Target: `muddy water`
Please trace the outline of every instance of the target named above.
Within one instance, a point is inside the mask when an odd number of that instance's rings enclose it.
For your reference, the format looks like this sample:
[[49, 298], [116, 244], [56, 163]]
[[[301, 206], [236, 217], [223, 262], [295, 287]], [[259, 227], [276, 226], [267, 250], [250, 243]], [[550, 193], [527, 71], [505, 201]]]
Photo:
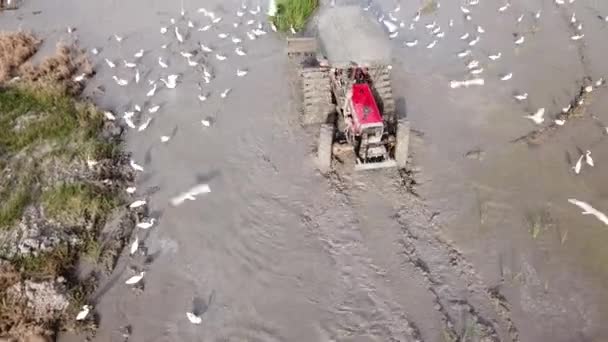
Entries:
[[[415, 128], [421, 131], [423, 145], [413, 156], [420, 168], [418, 193], [431, 202], [446, 235], [455, 240], [488, 282], [499, 285], [511, 305], [514, 319], [523, 340], [603, 340], [608, 333], [601, 323], [608, 315], [608, 298], [603, 291], [608, 279], [604, 244], [608, 237], [607, 227], [593, 217], [580, 215], [580, 210], [567, 202], [568, 198], [583, 199], [605, 212], [608, 208], [606, 193], [606, 169], [599, 163], [608, 153], [605, 128], [608, 114], [605, 110], [607, 89], [603, 87], [594, 92], [583, 114], [545, 137], [539, 145], [530, 146], [512, 141], [538, 128], [522, 116], [545, 106], [548, 121], [572, 100], [586, 75], [594, 81], [608, 74], [608, 65], [603, 58], [608, 52], [601, 40], [608, 32], [608, 26], [596, 16], [608, 13], [605, 3], [579, 1], [561, 8], [548, 1], [518, 1], [501, 15], [496, 9], [503, 5], [493, 1], [481, 1], [479, 5], [471, 8], [472, 20], [467, 22], [457, 4], [442, 3], [440, 9], [422, 18], [414, 31], [405, 30], [406, 34], [395, 39], [396, 59], [395, 87], [407, 100], [407, 112]], [[485, 87], [449, 90], [449, 80], [466, 78], [466, 64], [474, 58], [481, 60]], [[435, 21], [446, 30], [446, 37], [431, 50], [424, 48], [432, 39], [423, 25]], [[584, 167], [580, 175], [575, 175], [571, 168], [584, 150], [591, 150], [596, 162], [595, 167]], [[568, 24], [575, 11], [578, 22], [583, 24], [584, 44], [569, 40], [575, 30]], [[467, 32], [482, 37], [477, 45], [470, 47], [459, 37]], [[400, 47], [401, 41], [418, 39], [422, 45], [415, 48]], [[515, 48], [513, 33], [526, 34], [525, 44]], [[525, 92], [529, 93], [529, 100], [518, 104], [511, 95]], [[473, 57], [461, 60], [455, 54], [468, 48], [473, 51]], [[502, 52], [501, 60], [492, 62], [486, 56]], [[510, 72], [515, 76], [509, 81], [500, 81], [498, 77]], [[541, 9], [541, 18], [536, 22], [532, 14]], [[477, 25], [481, 25], [486, 33], [476, 33]], [[520, 14], [526, 15], [520, 24], [516, 22]], [[454, 27], [448, 28], [449, 19], [454, 19]], [[391, 9], [395, 5], [386, 3], [384, 9]]]
[[[416, 131], [412, 139], [413, 165], [419, 199], [404, 191], [399, 174], [393, 171], [323, 177], [316, 173], [311, 158], [313, 133], [300, 128], [281, 40], [271, 36], [243, 44], [249, 53], [246, 59], [229, 58], [224, 64], [208, 58], [216, 77], [207, 89], [213, 95], [203, 105], [197, 101], [199, 76], [177, 54], [182, 49], [196, 49], [199, 41], [208, 42], [222, 52], [231, 53], [233, 43], [216, 40], [217, 32], [193, 33], [184, 45], [160, 49], [160, 45], [173, 40], [158, 33], [160, 27], [179, 14], [179, 4], [165, 2], [69, 1], [61, 5], [28, 0], [19, 11], [2, 14], [1, 29], [31, 28], [44, 37], [47, 51], [59, 40], [74, 40], [65, 33], [65, 26], [73, 25], [82, 46], [103, 48], [95, 60], [98, 72], [87, 89], [96, 102], [119, 113], [146, 102], [147, 85], [117, 88], [110, 76], [129, 74], [123, 69], [109, 70], [101, 58], [127, 59], [141, 47], [149, 51], [143, 60], [144, 80], [167, 75], [155, 62], [158, 55], [170, 61], [170, 71], [183, 74], [177, 91], [161, 90], [152, 102], [163, 106], [146, 132], [129, 134], [127, 145], [135, 160], [145, 163], [146, 171], [137, 182], [141, 197], [147, 192], [151, 211], [161, 214], [160, 224], [142, 239], [154, 262], [147, 266], [143, 292], [123, 286], [131, 267], [142, 267], [141, 258], [122, 257], [119, 267], [95, 298], [100, 325], [96, 341], [120, 341], [123, 327], [130, 326], [132, 341], [436, 341], [449, 340], [538, 341], [602, 340], [608, 333], [601, 325], [607, 316], [608, 297], [601, 291], [608, 281], [604, 243], [608, 233], [601, 223], [566, 202], [571, 196], [608, 212], [604, 164], [608, 151], [601, 126], [607, 123], [605, 87], [594, 92], [583, 115], [547, 136], [538, 146], [510, 142], [538, 128], [523, 116], [545, 106], [547, 123], [579, 91], [584, 75], [595, 79], [608, 74], [603, 43], [607, 28], [596, 16], [608, 14], [605, 4], [580, 1], [560, 8], [548, 1], [518, 1], [504, 14], [497, 13], [498, 2], [482, 0], [472, 11], [472, 20], [467, 22], [456, 3], [442, 3], [440, 8], [423, 16], [413, 31], [407, 29], [419, 4], [404, 1], [397, 15], [406, 25], [394, 41], [393, 79], [395, 95]], [[466, 79], [466, 63], [474, 58], [483, 62], [485, 86], [466, 89], [449, 89], [449, 81]], [[178, 207], [169, 207], [168, 199], [198, 182], [209, 182], [213, 193]], [[230, 26], [240, 1], [203, 4], [225, 17], [224, 30], [246, 36]], [[459, 37], [466, 32], [475, 36], [478, 24], [486, 31], [468, 59], [458, 59], [455, 54], [469, 47]], [[580, 151], [591, 149], [596, 163], [575, 176], [570, 168]], [[424, 47], [433, 40], [423, 26], [436, 20], [447, 33], [432, 50]], [[585, 40], [571, 42], [570, 14], [575, 11], [584, 26]], [[194, 308], [203, 315], [202, 326], [190, 325], [184, 314]], [[199, 27], [205, 21], [193, 10], [202, 5], [185, 1], [184, 7]], [[373, 2], [370, 12], [393, 9], [394, 1]], [[233, 75], [237, 67], [247, 67], [251, 73], [237, 81]], [[515, 49], [513, 33], [525, 33], [526, 43]], [[511, 95], [528, 91], [530, 100], [518, 104]], [[401, 42], [419, 38], [420, 46], [406, 49]], [[178, 128], [170, 143], [163, 145], [158, 140]], [[109, 38], [115, 33], [126, 35], [122, 45]], [[222, 101], [217, 94], [229, 86], [233, 91]], [[213, 126], [203, 130], [200, 119], [211, 118]], [[92, 89], [103, 84], [106, 94], [96, 96]], [[501, 59], [490, 63], [487, 54], [502, 53]], [[499, 81], [498, 76], [513, 72], [511, 81]], [[542, 8], [541, 19], [536, 23], [532, 14]]]

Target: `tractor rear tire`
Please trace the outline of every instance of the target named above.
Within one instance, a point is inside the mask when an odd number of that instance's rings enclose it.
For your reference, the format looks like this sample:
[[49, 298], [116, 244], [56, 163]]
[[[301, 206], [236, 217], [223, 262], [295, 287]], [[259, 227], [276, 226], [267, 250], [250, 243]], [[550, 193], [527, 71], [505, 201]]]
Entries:
[[326, 173], [331, 170], [332, 152], [334, 133], [334, 124], [322, 124], [320, 130], [317, 153], [317, 164], [319, 169], [322, 173]]
[[300, 75], [302, 84], [303, 110], [302, 123], [306, 125], [327, 123], [329, 115], [333, 112], [335, 107], [332, 103], [332, 97], [330, 80], [329, 75], [329, 69], [316, 67], [307, 67], [302, 69]]
[[397, 121], [396, 134], [395, 159], [398, 168], [402, 169], [406, 167], [408, 156], [409, 151], [410, 133], [410, 124], [408, 120], [402, 118]]

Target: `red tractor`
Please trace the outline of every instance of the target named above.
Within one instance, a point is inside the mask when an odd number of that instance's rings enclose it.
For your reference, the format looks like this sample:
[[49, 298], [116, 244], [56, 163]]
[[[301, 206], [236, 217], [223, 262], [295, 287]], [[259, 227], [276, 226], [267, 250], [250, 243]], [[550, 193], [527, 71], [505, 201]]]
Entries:
[[331, 170], [333, 155], [344, 161], [341, 157], [346, 153], [354, 157], [355, 170], [372, 169], [387, 167], [405, 167], [408, 155], [409, 133], [409, 123], [403, 118], [397, 120], [390, 82], [390, 46], [380, 26], [367, 17], [358, 6], [349, 6], [323, 9], [318, 18], [318, 38], [288, 38], [288, 55], [301, 57], [300, 63], [301, 67], [300, 72], [303, 90], [303, 123], [307, 125], [314, 124], [321, 124], [317, 156], [319, 168], [324, 172]]

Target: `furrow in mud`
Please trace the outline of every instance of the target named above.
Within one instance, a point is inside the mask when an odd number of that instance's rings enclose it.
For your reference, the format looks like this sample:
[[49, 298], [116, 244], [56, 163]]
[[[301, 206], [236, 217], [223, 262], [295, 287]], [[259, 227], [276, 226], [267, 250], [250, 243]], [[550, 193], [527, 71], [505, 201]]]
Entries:
[[[364, 244], [359, 227], [361, 223], [357, 220], [347, 194], [341, 190], [340, 184], [332, 187], [334, 191], [330, 195], [334, 204], [331, 210], [322, 210], [302, 216], [302, 221], [309, 230], [315, 232], [334, 262], [344, 289], [344, 293], [337, 295], [334, 302], [331, 314], [335, 319], [330, 323], [326, 322], [320, 327], [324, 334], [334, 339], [342, 339], [347, 336], [370, 336], [380, 338], [387, 341], [423, 341], [419, 330], [408, 317], [405, 309], [396, 304], [390, 293], [381, 282], [375, 281], [377, 276], [385, 273], [382, 269], [374, 265]], [[338, 222], [335, 217], [339, 217], [343, 220]]]
[[[366, 191], [374, 194], [377, 201], [385, 202], [387, 206], [398, 203], [397, 212], [392, 219], [398, 223], [404, 236], [399, 241], [402, 247], [402, 254], [411, 265], [417, 270], [426, 282], [427, 289], [435, 299], [434, 308], [442, 318], [445, 338], [455, 341], [473, 338], [472, 334], [486, 341], [519, 341], [519, 333], [512, 320], [508, 302], [500, 293], [497, 288], [489, 289], [478, 276], [474, 269], [456, 249], [436, 235], [436, 228], [430, 221], [433, 214], [428, 212], [422, 203], [412, 193], [412, 189], [403, 189], [403, 181], [381, 180], [378, 184], [366, 183]], [[347, 183], [336, 177], [333, 182], [334, 188], [346, 197], [357, 196], [359, 190], [350, 188]]]
[[[400, 209], [395, 218], [402, 225], [405, 236], [404, 249], [409, 260], [420, 269], [421, 273], [428, 279], [429, 290], [437, 296], [439, 308], [446, 317], [447, 323], [453, 325], [459, 312], [471, 316], [470, 321], [465, 317], [459, 321], [461, 328], [454, 328], [461, 340], [469, 329], [468, 325], [473, 323], [476, 331], [492, 341], [505, 340], [499, 337], [500, 328], [497, 324], [506, 328], [511, 341], [519, 341], [519, 334], [510, 316], [509, 304], [496, 288], [489, 290], [478, 276], [471, 264], [467, 262], [461, 254], [449, 244], [430, 233], [416, 223], [415, 215], [407, 214], [417, 210], [411, 207]], [[467, 292], [460, 296], [456, 294], [461, 289]], [[490, 318], [495, 311], [497, 317]], [[429, 217], [427, 214], [420, 217]]]

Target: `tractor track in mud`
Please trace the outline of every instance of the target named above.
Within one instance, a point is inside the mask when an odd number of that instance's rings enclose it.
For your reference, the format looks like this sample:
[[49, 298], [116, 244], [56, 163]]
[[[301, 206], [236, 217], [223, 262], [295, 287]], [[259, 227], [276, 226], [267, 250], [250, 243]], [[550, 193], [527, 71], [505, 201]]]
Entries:
[[[400, 172], [398, 179], [389, 181], [398, 200], [391, 200], [378, 196], [379, 201], [386, 200], [387, 205], [394, 203], [399, 204], [392, 218], [399, 226], [403, 235], [398, 240], [401, 250], [401, 259], [412, 266], [424, 280], [426, 288], [433, 298], [435, 310], [441, 318], [443, 329], [443, 338], [447, 341], [467, 341], [477, 335], [483, 341], [508, 341], [519, 342], [519, 332], [511, 317], [510, 304], [500, 292], [499, 285], [491, 287], [486, 286], [473, 267], [458, 250], [438, 236], [437, 228], [431, 221], [435, 214], [428, 211], [414, 189], [415, 181], [410, 173]], [[336, 172], [328, 177], [332, 189], [346, 201], [350, 207], [356, 207], [358, 189]], [[408, 322], [413, 332], [412, 337], [422, 341], [421, 334], [414, 321]], [[379, 186], [384, 187], [385, 180], [381, 180]], [[381, 188], [375, 188], [376, 193], [382, 193]]]

